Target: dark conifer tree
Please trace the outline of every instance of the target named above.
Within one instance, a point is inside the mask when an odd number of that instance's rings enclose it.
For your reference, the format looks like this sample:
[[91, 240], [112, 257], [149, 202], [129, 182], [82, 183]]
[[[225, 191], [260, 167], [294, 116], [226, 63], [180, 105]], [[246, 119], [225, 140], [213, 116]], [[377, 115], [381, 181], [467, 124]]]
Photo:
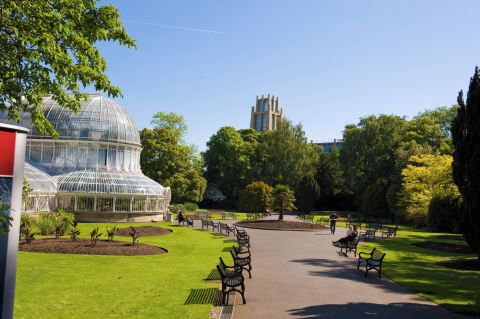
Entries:
[[477, 66], [474, 74], [471, 79], [465, 105], [462, 91], [459, 92], [458, 103], [460, 107], [452, 123], [452, 136], [454, 149], [453, 164], [453, 175], [455, 183], [458, 185], [463, 200], [459, 214], [460, 222], [462, 226], [466, 241], [469, 245], [478, 255], [480, 260], [480, 73]]

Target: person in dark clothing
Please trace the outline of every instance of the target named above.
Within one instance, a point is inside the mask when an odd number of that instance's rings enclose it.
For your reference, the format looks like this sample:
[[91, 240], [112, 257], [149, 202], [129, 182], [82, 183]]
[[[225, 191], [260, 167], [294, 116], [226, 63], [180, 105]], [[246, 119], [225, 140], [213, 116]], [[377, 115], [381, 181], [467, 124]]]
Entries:
[[338, 215], [333, 211], [330, 216], [330, 226], [331, 234], [335, 234], [336, 226], [336, 222], [338, 218]]
[[179, 224], [185, 221], [185, 216], [184, 218], [183, 214], [181, 210], [178, 210], [177, 213], [177, 218], [179, 222]]

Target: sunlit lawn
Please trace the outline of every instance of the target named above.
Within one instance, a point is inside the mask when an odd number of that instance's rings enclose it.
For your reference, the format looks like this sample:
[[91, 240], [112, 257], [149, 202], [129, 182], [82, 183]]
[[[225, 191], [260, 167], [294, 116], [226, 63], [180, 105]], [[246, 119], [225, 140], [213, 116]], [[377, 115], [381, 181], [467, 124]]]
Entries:
[[[109, 256], [52, 254], [19, 252], [15, 306], [15, 318], [197, 318], [207, 318], [212, 304], [196, 304], [184, 305], [191, 289], [218, 288], [218, 283], [204, 281], [221, 256], [228, 261], [232, 261], [227, 254], [227, 247], [231, 247], [234, 241], [219, 234], [190, 228], [174, 226], [170, 223], [153, 223], [151, 224], [135, 224], [159, 226], [174, 230], [168, 235], [140, 238], [140, 242], [159, 246], [168, 250], [167, 254], [147, 256]], [[91, 230], [98, 226], [104, 234], [106, 227], [114, 224], [80, 224], [81, 237], [88, 237]], [[129, 241], [128, 237], [117, 237], [114, 239]], [[116, 224], [122, 227], [127, 227], [131, 224]]]
[[480, 315], [479, 306], [475, 304], [475, 299], [479, 297], [480, 289], [480, 273], [473, 271], [460, 271], [437, 265], [434, 262], [459, 258], [476, 258], [474, 254], [467, 255], [445, 252], [417, 247], [410, 245], [415, 242], [432, 241], [444, 242], [467, 245], [463, 241], [445, 240], [431, 237], [439, 234], [418, 231], [412, 229], [399, 231], [400, 238], [379, 240], [368, 242], [358, 250], [368, 252], [374, 247], [386, 253], [382, 268], [385, 275], [400, 285], [421, 296], [443, 306], [448, 309], [456, 312]]

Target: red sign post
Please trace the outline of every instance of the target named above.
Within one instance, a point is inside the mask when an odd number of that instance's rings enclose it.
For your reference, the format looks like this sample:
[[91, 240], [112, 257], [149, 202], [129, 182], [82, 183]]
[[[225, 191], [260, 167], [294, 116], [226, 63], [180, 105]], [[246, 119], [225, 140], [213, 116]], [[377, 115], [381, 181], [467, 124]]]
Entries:
[[2, 230], [6, 234], [0, 234], [0, 313], [2, 319], [9, 319], [13, 318], [13, 310], [15, 290], [16, 271], [20, 222], [22, 202], [21, 203], [22, 193], [26, 138], [27, 129], [21, 127], [10, 125], [0, 123], [0, 203], [2, 203], [0, 213], [8, 217], [12, 218], [10, 226]]

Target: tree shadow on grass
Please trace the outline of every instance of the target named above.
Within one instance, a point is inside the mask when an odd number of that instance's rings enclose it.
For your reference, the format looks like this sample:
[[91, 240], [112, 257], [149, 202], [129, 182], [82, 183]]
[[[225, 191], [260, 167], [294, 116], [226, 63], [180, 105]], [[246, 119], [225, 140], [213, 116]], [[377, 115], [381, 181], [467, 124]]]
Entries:
[[203, 289], [191, 289], [188, 297], [184, 304], [186, 305], [193, 304], [206, 304], [219, 305], [221, 302], [221, 292], [219, 289], [215, 288], [207, 288]]
[[336, 304], [320, 305], [288, 310], [291, 316], [307, 319], [322, 318], [373, 318], [387, 318], [391, 319], [416, 318], [436, 318], [434, 319], [460, 318], [460, 317], [441, 308], [439, 306], [413, 303], [394, 303], [386, 304], [364, 303], [349, 303], [347, 304]]

